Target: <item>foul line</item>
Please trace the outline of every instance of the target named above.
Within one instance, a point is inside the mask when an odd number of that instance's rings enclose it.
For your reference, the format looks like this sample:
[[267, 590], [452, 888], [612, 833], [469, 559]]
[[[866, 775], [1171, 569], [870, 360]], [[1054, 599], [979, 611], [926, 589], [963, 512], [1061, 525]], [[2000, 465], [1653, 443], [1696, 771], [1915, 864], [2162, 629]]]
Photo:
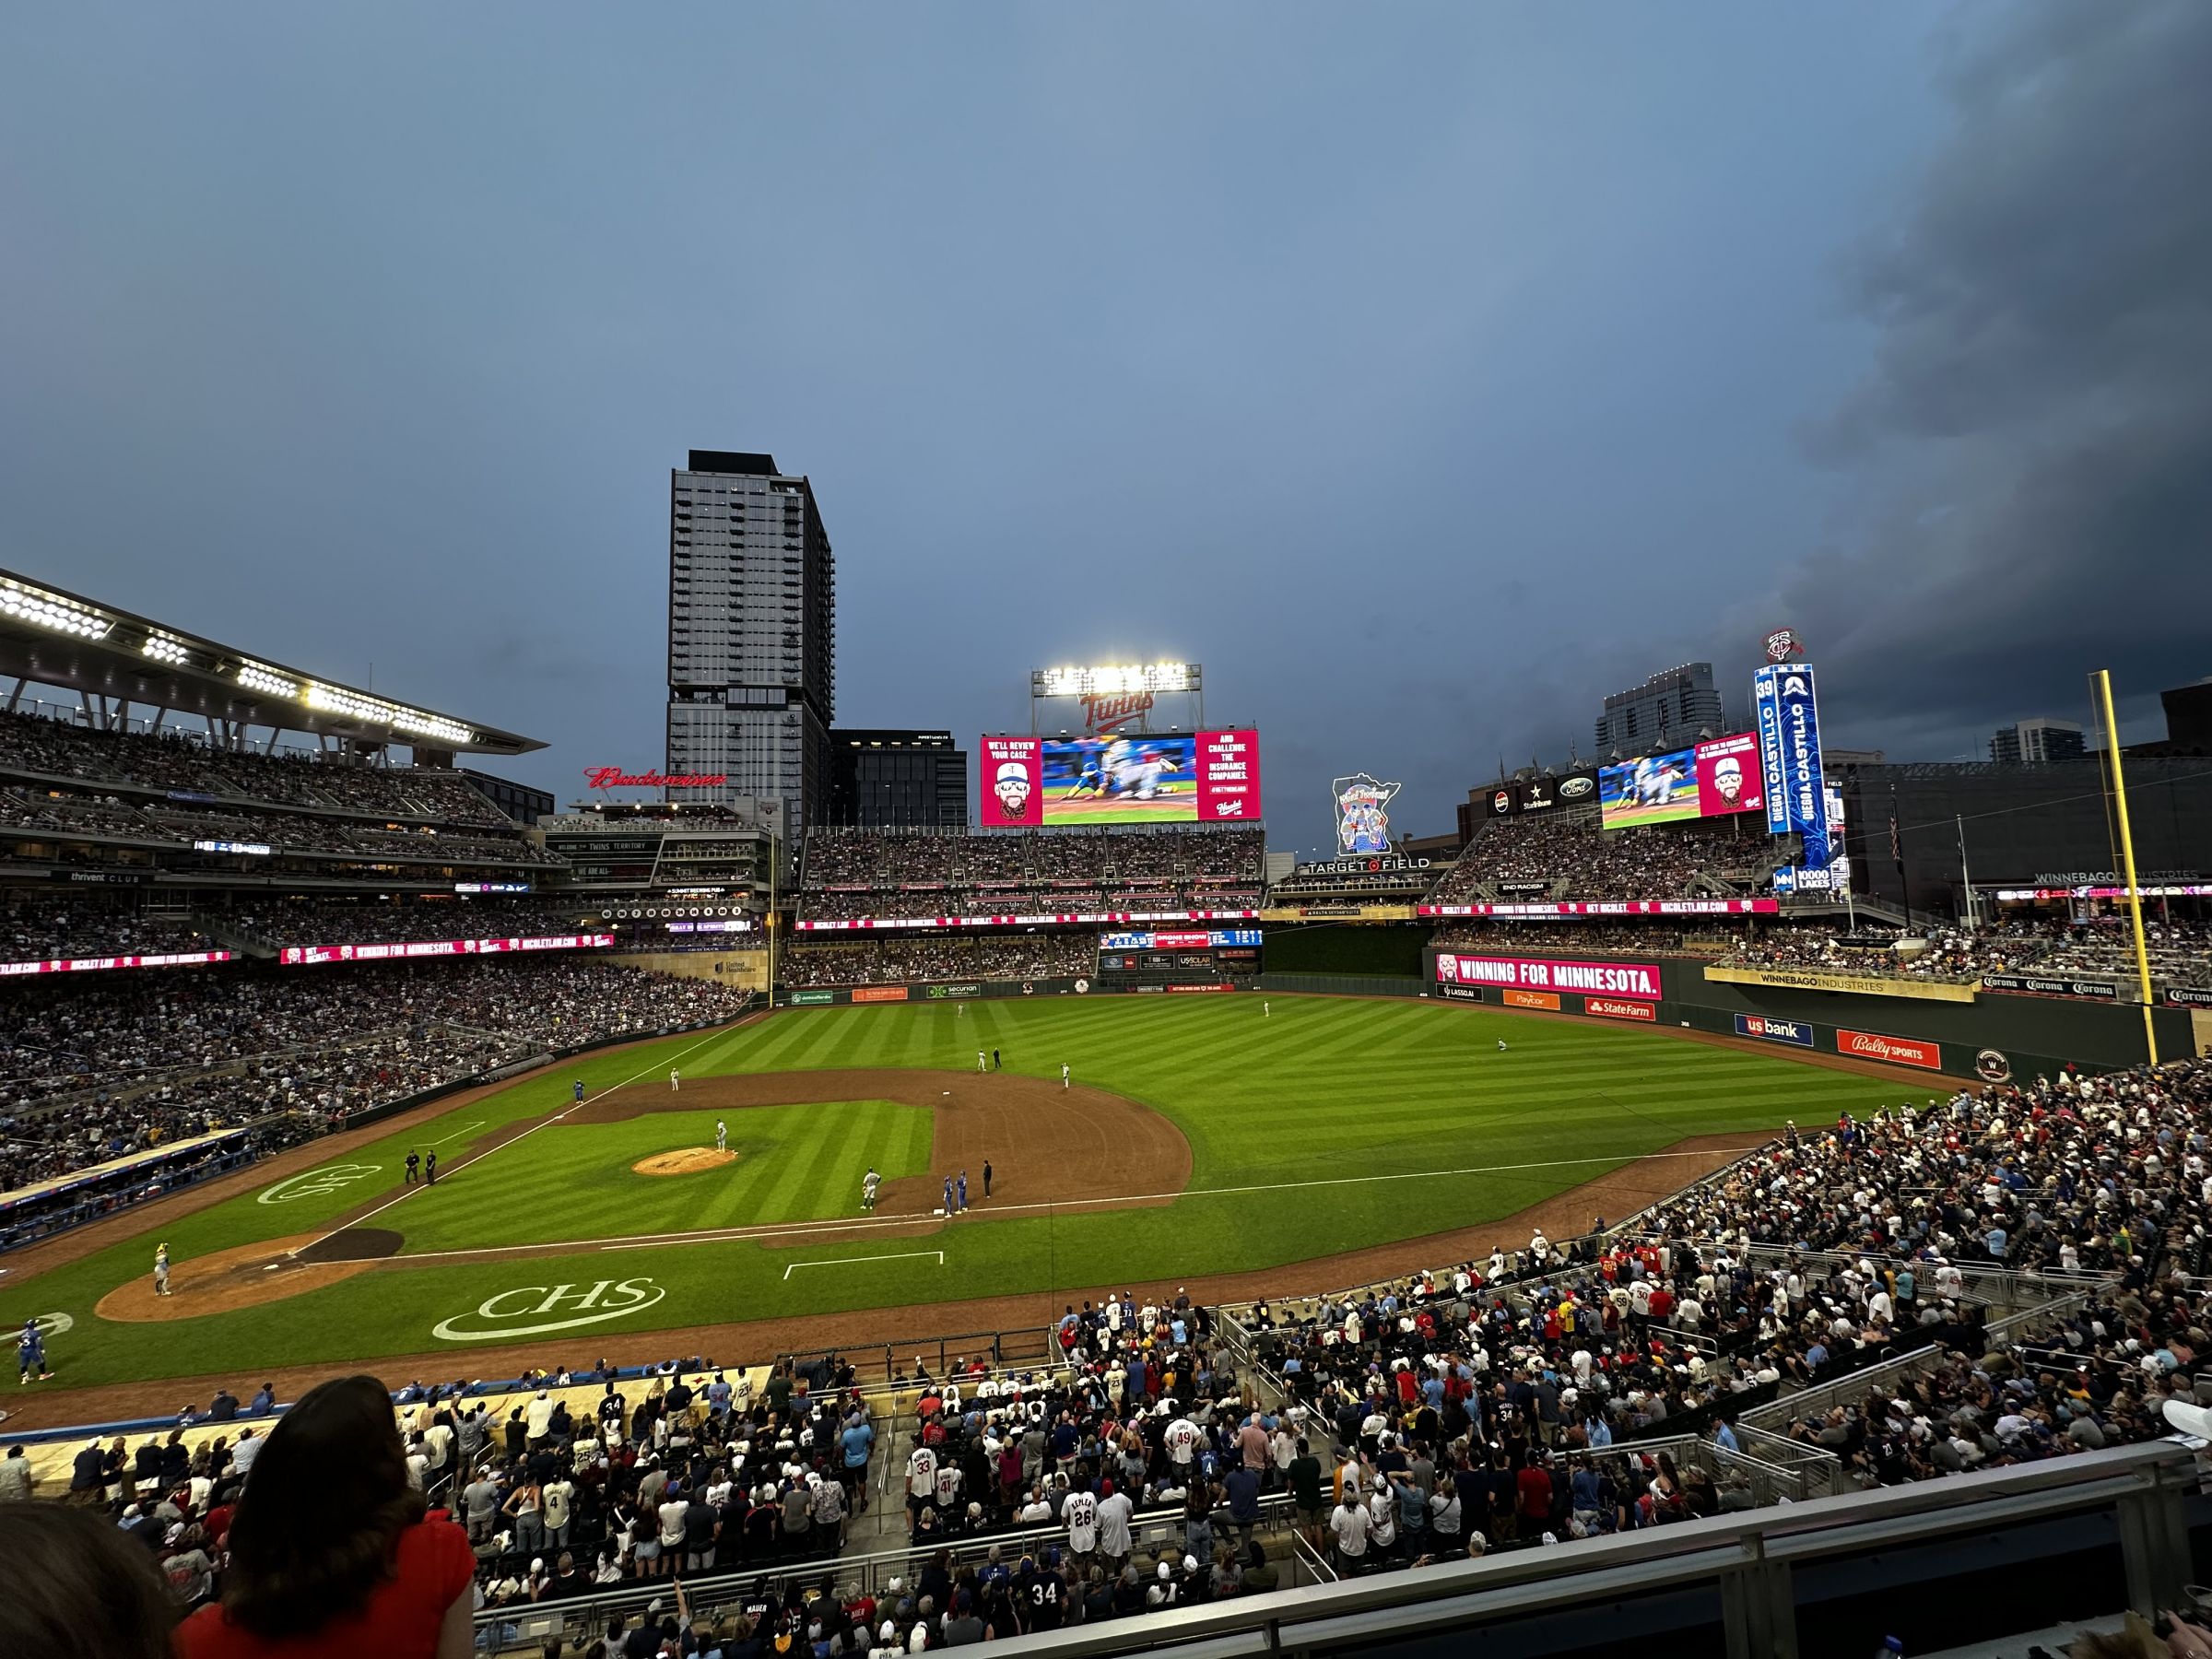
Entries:
[[487, 1120], [479, 1120], [463, 1126], [451, 1135], [427, 1143], [431, 1146], [441, 1145], [471, 1131], [483, 1127]]
[[[545, 1127], [559, 1123], [574, 1112], [659, 1070], [661, 1061], [657, 1061], [626, 1079], [572, 1103], [569, 1108], [545, 1118], [507, 1141], [449, 1166], [445, 1172], [450, 1175], [519, 1142]], [[427, 1188], [427, 1184], [404, 1187], [400, 1194], [359, 1217], [335, 1227], [288, 1254], [295, 1256], [329, 1238], [363, 1224]], [[723, 1039], [765, 1016], [757, 1013], [729, 1026], [718, 1029], [668, 1057], [677, 1061], [694, 1050]]]
[[[406, 1253], [379, 1258], [379, 1265], [397, 1266], [483, 1256], [511, 1256], [596, 1249], [602, 1253], [720, 1242], [830, 1236], [844, 1233], [953, 1224], [940, 1214], [921, 1214], [909, 1217], [841, 1218], [655, 1234], [535, 1242]], [[1622, 1167], [1649, 1159], [1740, 1156], [1768, 1143], [1762, 1141], [1735, 1148], [1656, 1152], [1628, 1158], [1604, 1156], [1309, 1180], [1290, 1182], [1246, 1184], [1171, 1192], [999, 1205], [970, 1213], [982, 1218], [1041, 1211], [1080, 1211], [1132, 1205], [1159, 1204], [1182, 1198], [1253, 1194], [1597, 1165]]]
[[938, 1265], [943, 1266], [946, 1253], [940, 1250], [891, 1253], [853, 1258], [841, 1258], [794, 1262], [787, 1265], [782, 1279], [788, 1281], [793, 1272], [800, 1268], [862, 1264], [905, 1259], [924, 1259], [934, 1256]]

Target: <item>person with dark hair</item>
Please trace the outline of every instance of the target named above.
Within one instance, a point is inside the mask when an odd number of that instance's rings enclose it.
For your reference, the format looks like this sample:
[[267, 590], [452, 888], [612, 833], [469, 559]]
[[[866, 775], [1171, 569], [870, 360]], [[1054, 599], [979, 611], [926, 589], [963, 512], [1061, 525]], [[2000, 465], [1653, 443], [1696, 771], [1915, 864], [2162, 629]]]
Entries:
[[360, 1374], [320, 1384], [277, 1421], [244, 1487], [229, 1535], [229, 1563], [219, 1605], [202, 1608], [177, 1630], [177, 1659], [467, 1659], [472, 1648], [474, 1556], [464, 1531], [448, 1521], [427, 1519], [423, 1496], [412, 1485], [389, 1394], [379, 1380]]
[[53, 1659], [166, 1659], [176, 1615], [150, 1551], [98, 1513], [50, 1503], [0, 1502], [0, 1559], [8, 1563], [10, 1589], [0, 1599], [0, 1653]]

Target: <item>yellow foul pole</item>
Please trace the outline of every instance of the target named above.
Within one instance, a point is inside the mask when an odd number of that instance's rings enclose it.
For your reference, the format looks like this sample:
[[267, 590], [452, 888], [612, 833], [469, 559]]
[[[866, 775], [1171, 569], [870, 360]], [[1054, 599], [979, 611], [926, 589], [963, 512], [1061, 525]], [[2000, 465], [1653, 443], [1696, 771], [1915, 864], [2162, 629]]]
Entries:
[[2142, 1006], [2148, 1060], [2155, 1066], [2159, 1059], [2154, 1023], [2153, 994], [2131, 830], [2111, 687], [2109, 670], [2098, 670], [2095, 676], [2111, 766], [2127, 900]]

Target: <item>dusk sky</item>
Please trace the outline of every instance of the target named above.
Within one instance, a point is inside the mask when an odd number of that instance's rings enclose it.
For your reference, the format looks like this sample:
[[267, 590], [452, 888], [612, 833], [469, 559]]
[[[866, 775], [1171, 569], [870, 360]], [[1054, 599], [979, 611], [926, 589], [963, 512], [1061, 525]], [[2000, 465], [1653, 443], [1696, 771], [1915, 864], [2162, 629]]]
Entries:
[[812, 478], [838, 558], [839, 723], [1026, 730], [1028, 670], [1058, 661], [1200, 660], [1210, 722], [1259, 726], [1273, 843], [1319, 848], [1335, 772], [1404, 779], [1394, 827], [1431, 834], [1495, 768], [1587, 752], [1601, 696], [1680, 661], [1712, 659], [1739, 708], [1766, 629], [1794, 624], [1820, 669], [1827, 740], [1912, 759], [1969, 758], [2013, 717], [2088, 718], [2085, 671], [2116, 671], [2131, 737], [2159, 735], [2156, 690], [2212, 673], [2212, 5], [2150, 0], [2112, 6], [13, 6], [0, 31], [0, 565], [376, 689], [550, 741], [501, 771], [575, 799], [584, 766], [662, 761], [668, 475], [691, 447], [767, 451]]

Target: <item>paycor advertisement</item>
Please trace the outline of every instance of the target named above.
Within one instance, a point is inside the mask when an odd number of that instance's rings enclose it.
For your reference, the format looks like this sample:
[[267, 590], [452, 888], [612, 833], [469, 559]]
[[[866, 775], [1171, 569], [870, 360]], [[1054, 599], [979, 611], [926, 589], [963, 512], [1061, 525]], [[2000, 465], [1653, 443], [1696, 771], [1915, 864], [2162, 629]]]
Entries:
[[1754, 693], [1769, 829], [1775, 834], [1798, 834], [1804, 843], [1800, 865], [1812, 870], [1827, 870], [1832, 859], [1826, 787], [1821, 760], [1813, 669], [1803, 664], [1786, 663], [1763, 666], [1755, 674]]

